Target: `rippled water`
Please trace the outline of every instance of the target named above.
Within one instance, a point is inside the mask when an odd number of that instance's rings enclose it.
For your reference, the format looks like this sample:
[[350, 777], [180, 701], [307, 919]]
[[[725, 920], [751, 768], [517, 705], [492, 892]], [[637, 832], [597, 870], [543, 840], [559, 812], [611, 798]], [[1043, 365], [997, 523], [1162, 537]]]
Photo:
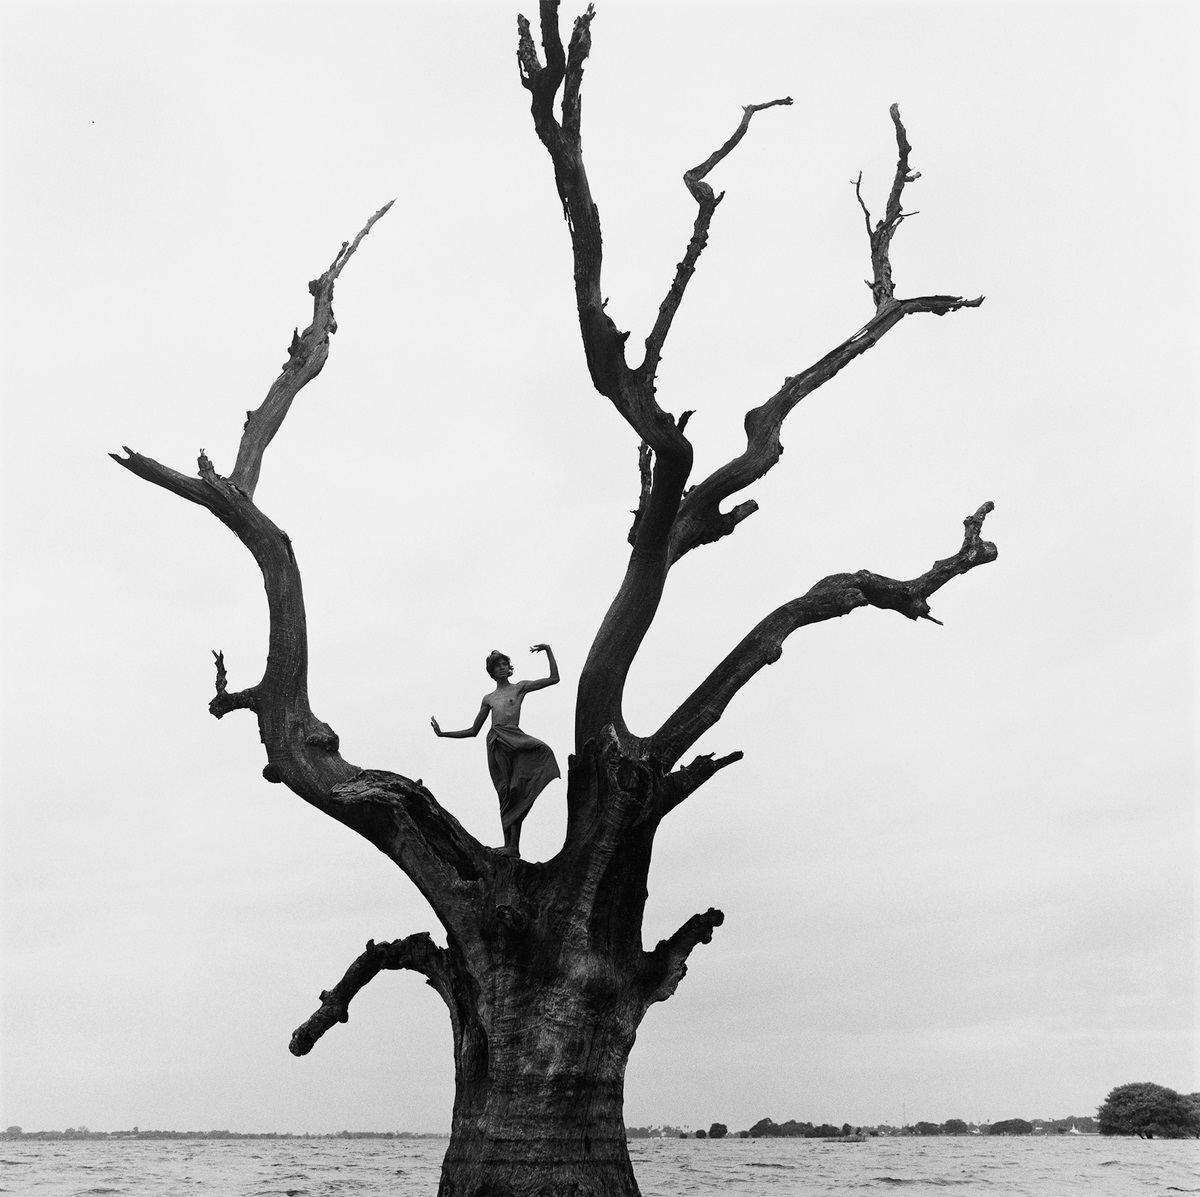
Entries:
[[[874, 1139], [858, 1144], [807, 1140], [635, 1140], [629, 1146], [644, 1197], [783, 1197], [791, 1194], [816, 1197], [893, 1192], [909, 1197], [981, 1194], [990, 1197], [1062, 1197], [1073, 1194], [1106, 1197], [1200, 1193], [1200, 1140], [1154, 1141], [1060, 1136], [1049, 1138]], [[385, 1195], [435, 1197], [445, 1140], [320, 1140], [6, 1142], [0, 1145], [0, 1192], [46, 1197], [124, 1194], [134, 1197], [190, 1197], [207, 1193], [238, 1197], [375, 1197]]]

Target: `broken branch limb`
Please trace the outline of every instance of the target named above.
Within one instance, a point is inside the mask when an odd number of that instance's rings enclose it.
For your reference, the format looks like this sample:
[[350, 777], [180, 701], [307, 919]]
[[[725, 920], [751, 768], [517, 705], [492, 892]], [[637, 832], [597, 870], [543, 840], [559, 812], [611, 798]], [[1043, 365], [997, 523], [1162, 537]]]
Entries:
[[754, 628], [647, 741], [647, 750], [669, 767], [719, 719], [734, 696], [760, 669], [779, 659], [785, 639], [800, 627], [845, 615], [858, 607], [871, 606], [894, 610], [911, 619], [930, 619], [928, 598], [954, 577], [997, 558], [996, 546], [981, 539], [981, 526], [994, 504], [987, 502], [964, 521], [965, 534], [961, 548], [952, 556], [938, 561], [923, 575], [906, 582], [864, 571], [831, 575], [816, 583], [806, 594], [774, 610]]
[[670, 937], [659, 942], [654, 950], [646, 956], [647, 973], [651, 980], [646, 1005], [667, 999], [673, 995], [687, 971], [687, 959], [698, 944], [711, 942], [714, 930], [724, 922], [724, 912], [710, 907], [706, 913], [694, 915]]
[[631, 546], [636, 544], [639, 526], [649, 502], [652, 486], [652, 450], [646, 442], [642, 441], [639, 447], [638, 463], [639, 475], [639, 495], [637, 507], [632, 513], [634, 517], [627, 538], [628, 542]]
[[389, 201], [371, 217], [351, 242], [344, 242], [328, 269], [308, 285], [313, 299], [313, 319], [302, 335], [295, 330], [288, 352], [288, 358], [260, 407], [247, 415], [236, 461], [230, 480], [250, 498], [254, 495], [260, 472], [263, 454], [280, 427], [298, 392], [320, 373], [328, 357], [329, 338], [337, 329], [332, 307], [334, 283], [362, 240], [375, 224], [391, 208], [393, 201]]
[[335, 1024], [347, 1022], [349, 1003], [358, 992], [382, 970], [409, 969], [422, 973], [431, 985], [449, 1002], [450, 982], [443, 950], [434, 945], [428, 933], [422, 932], [394, 941], [377, 944], [372, 940], [368, 941], [365, 950], [350, 966], [343, 977], [331, 990], [321, 992], [319, 1009], [292, 1034], [289, 1049], [297, 1057], [307, 1054], [321, 1036]]
[[216, 670], [216, 693], [209, 705], [210, 713], [219, 719], [229, 712], [239, 709], [257, 709], [258, 696], [256, 688], [229, 694], [227, 687], [227, 675], [222, 652], [213, 650]]
[[717, 772], [743, 759], [743, 752], [737, 751], [717, 759], [712, 753], [698, 756], [687, 765], [668, 775], [662, 787], [662, 796], [659, 806], [659, 817], [667, 813], [697, 790]]

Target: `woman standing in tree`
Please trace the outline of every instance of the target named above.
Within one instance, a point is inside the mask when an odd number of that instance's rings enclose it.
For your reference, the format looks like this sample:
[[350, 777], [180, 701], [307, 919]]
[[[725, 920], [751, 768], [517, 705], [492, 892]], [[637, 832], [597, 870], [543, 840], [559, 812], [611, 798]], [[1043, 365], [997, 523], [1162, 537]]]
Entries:
[[522, 731], [518, 725], [525, 694], [556, 684], [560, 679], [553, 651], [548, 644], [535, 644], [530, 653], [546, 652], [551, 675], [545, 678], [512, 682], [513, 667], [507, 655], [495, 650], [487, 656], [485, 667], [497, 687], [483, 697], [479, 711], [471, 727], [455, 731], [442, 731], [435, 717], [430, 722], [436, 736], [450, 738], [470, 738], [477, 735], [490, 712], [493, 723], [487, 737], [487, 755], [490, 774], [499, 798], [504, 839], [503, 853], [518, 857], [521, 825], [537, 797], [549, 782], [561, 775], [554, 754], [548, 745]]

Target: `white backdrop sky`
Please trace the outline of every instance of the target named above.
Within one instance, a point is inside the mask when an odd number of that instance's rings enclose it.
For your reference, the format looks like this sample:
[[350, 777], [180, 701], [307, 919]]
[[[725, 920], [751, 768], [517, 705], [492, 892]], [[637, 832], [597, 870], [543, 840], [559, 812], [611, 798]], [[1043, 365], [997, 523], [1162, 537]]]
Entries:
[[[761, 513], [680, 565], [628, 690], [631, 726], [648, 731], [764, 612], [830, 572], [865, 568], [910, 578], [959, 546], [962, 518], [990, 498], [1000, 558], [935, 596], [944, 629], [871, 609], [797, 634], [699, 747], [747, 754], [669, 818], [658, 838], [645, 935], [649, 945], [710, 904], [728, 916], [672, 1000], [647, 1015], [627, 1077], [627, 1122], [746, 1126], [764, 1115], [862, 1123], [1090, 1114], [1111, 1086], [1138, 1079], [1200, 1089], [1195, 1067], [1193, 652], [1194, 17], [1188, 4], [636, 4], [604, 0], [584, 87], [585, 153], [606, 233], [608, 306], [635, 346], [647, 332], [695, 215], [679, 176], [729, 136], [744, 104], [792, 94], [796, 106], [762, 113], [712, 181], [729, 192], [664, 357], [659, 400], [671, 411], [693, 408], [698, 477], [738, 449], [742, 413], [867, 320], [867, 242], [849, 180], [881, 211], [895, 162], [889, 104], [899, 101], [921, 173], [892, 253], [900, 293], [987, 294], [981, 310], [911, 319], [789, 417], [782, 464], [752, 491]], [[382, 202], [398, 197], [338, 281], [332, 358], [268, 452], [257, 500], [294, 540], [307, 583], [314, 710], [338, 730], [348, 760], [418, 776], [485, 843], [500, 839], [481, 741], [435, 741], [427, 719], [466, 725], [486, 687], [484, 654], [550, 641], [567, 684], [530, 699], [524, 724], [566, 756], [577, 671], [622, 570], [636, 485], [636, 440], [587, 380], [572, 306], [568, 236], [515, 66], [515, 1], [483, 4], [4, 4], [2, 8], [5, 584], [3, 1125], [311, 1130], [449, 1128], [453, 1073], [444, 1008], [413, 973], [380, 976], [307, 1059], [290, 1057], [287, 1039], [366, 942], [436, 927], [408, 880], [369, 846], [260, 776], [262, 753], [250, 715], [210, 719], [211, 649], [223, 648], [234, 688], [257, 680], [265, 648], [265, 604], [253, 560], [210, 515], [123, 472], [105, 454], [124, 444], [186, 470], [202, 446], [228, 472], [245, 410], [258, 405], [310, 310], [305, 285]], [[560, 782], [527, 821], [526, 855], [552, 856], [565, 826]]]

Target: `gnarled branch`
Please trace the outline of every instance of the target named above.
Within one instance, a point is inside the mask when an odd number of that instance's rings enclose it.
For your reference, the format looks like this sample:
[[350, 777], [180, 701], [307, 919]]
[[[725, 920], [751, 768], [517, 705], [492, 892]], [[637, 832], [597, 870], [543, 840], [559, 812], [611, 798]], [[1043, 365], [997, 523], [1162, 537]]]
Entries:
[[866, 325], [800, 374], [787, 377], [777, 393], [745, 416], [746, 449], [684, 495], [672, 530], [670, 554], [672, 563], [696, 547], [722, 538], [758, 507], [753, 501], [743, 502], [730, 511], [721, 512], [720, 504], [770, 471], [784, 451], [779, 435], [786, 416], [806, 397], [872, 347], [905, 316], [922, 313], [941, 315], [963, 308], [978, 307], [984, 299], [945, 295], [930, 295], [896, 300], [889, 253], [892, 237], [906, 215], [901, 209], [903, 187], [921, 176], [909, 168], [910, 145], [896, 105], [889, 110], [896, 130], [898, 162], [883, 219], [873, 227], [861, 194], [861, 174], [855, 190], [866, 217], [874, 281], [870, 283], [877, 311]]
[[981, 526], [994, 504], [987, 502], [964, 521], [965, 533], [961, 548], [953, 556], [937, 561], [925, 574], [906, 582], [865, 571], [831, 575], [816, 583], [806, 594], [778, 608], [763, 619], [712, 672], [647, 742], [647, 750], [669, 767], [704, 733], [715, 725], [736, 693], [763, 667], [779, 659], [785, 639], [800, 627], [842, 616], [859, 607], [872, 606], [897, 611], [909, 618], [939, 622], [931, 617], [928, 598], [954, 577], [997, 558], [996, 545], [981, 539]]
[[450, 979], [445, 959], [445, 952], [433, 943], [428, 933], [422, 932], [378, 945], [373, 939], [367, 942], [365, 950], [350, 966], [341, 980], [330, 990], [321, 992], [319, 1009], [294, 1031], [288, 1048], [296, 1057], [307, 1054], [321, 1036], [335, 1024], [347, 1022], [349, 1002], [382, 970], [409, 969], [424, 974], [429, 984], [450, 1004]]
[[294, 341], [290, 359], [261, 408], [250, 416], [243, 434], [234, 477], [222, 478], [202, 451], [196, 477], [189, 477], [129, 449], [113, 459], [138, 476], [209, 510], [238, 536], [253, 555], [262, 572], [269, 608], [269, 636], [266, 666], [261, 680], [249, 689], [230, 694], [223, 655], [215, 652], [216, 692], [208, 708], [217, 719], [236, 708], [254, 710], [267, 756], [263, 777], [285, 785], [314, 806], [363, 835], [406, 871], [445, 924], [466, 935], [469, 924], [465, 889], [492, 867], [485, 849], [456, 822], [421, 784], [395, 774], [365, 772], [341, 757], [338, 735], [312, 712], [307, 691], [308, 643], [301, 575], [290, 538], [257, 507], [249, 493], [258, 476], [263, 450], [279, 427], [294, 396], [318, 372], [328, 353], [328, 338], [335, 328], [331, 307], [334, 282], [359, 243], [390, 205], [375, 213], [352, 242], [344, 242], [328, 271], [309, 286], [315, 300], [313, 325]]
[[209, 708], [218, 719], [231, 709], [252, 709], [258, 716], [261, 737], [268, 754], [268, 780], [282, 780], [304, 799], [319, 805], [325, 802], [334, 786], [356, 774], [358, 768], [340, 758], [337, 735], [310, 710], [307, 689], [308, 652], [305, 610], [300, 572], [289, 537], [270, 520], [235, 483], [215, 473], [206, 455], [200, 454], [198, 478], [191, 478], [127, 448], [125, 457], [110, 455], [122, 466], [146, 480], [207, 508], [232, 530], [252, 553], [262, 572], [269, 608], [269, 632], [267, 661], [262, 679], [254, 686], [232, 697], [221, 690], [222, 674], [218, 671], [218, 691]]
[[[591, 44], [592, 6], [576, 20], [566, 52], [559, 31], [557, 0], [541, 0], [539, 11], [544, 66], [539, 58], [528, 19], [519, 16], [518, 61], [523, 85], [530, 93], [535, 130], [551, 156], [557, 190], [569, 229], [573, 253], [576, 302], [587, 364], [595, 388], [610, 400], [643, 441], [639, 457], [641, 491], [630, 538], [633, 549], [625, 577], [580, 672], [576, 725], [576, 750], [610, 724], [625, 738], [622, 710], [623, 687], [629, 669], [656, 612], [666, 575], [669, 538], [692, 465], [692, 447], [684, 433], [688, 412], [676, 419], [659, 407], [655, 394], [655, 374], [667, 333], [707, 239], [709, 223], [719, 201], [703, 178], [740, 142], [755, 111], [792, 101], [785, 99], [746, 107], [737, 131], [704, 162], [685, 173], [684, 180], [700, 207], [691, 240], [646, 343], [646, 357], [634, 371], [624, 357], [628, 333], [619, 331], [606, 311], [601, 282], [603, 255], [601, 224], [584, 165], [580, 131], [580, 87]], [[555, 117], [554, 101], [562, 88], [561, 119]]]
[[667, 999], [673, 995], [687, 971], [687, 959], [698, 944], [711, 942], [714, 929], [725, 921], [723, 911], [710, 907], [706, 913], [694, 915], [667, 939], [660, 941], [652, 952], [646, 954], [645, 969], [648, 982], [647, 1005]]
[[285, 782], [308, 801], [324, 801], [334, 786], [354, 775], [356, 768], [339, 758], [337, 734], [312, 714], [307, 695], [308, 644], [301, 577], [289, 537], [256, 507], [253, 498], [265, 449], [279, 429], [297, 393], [320, 372], [328, 356], [329, 338], [336, 329], [332, 306], [334, 283], [366, 234], [391, 206], [390, 202], [374, 213], [352, 241], [343, 243], [329, 268], [308, 286], [314, 300], [313, 321], [303, 334], [294, 333], [287, 362], [258, 410], [248, 413], [233, 473], [228, 479], [219, 475], [203, 450], [198, 459], [198, 477], [191, 478], [127, 448], [125, 457], [110, 455], [121, 465], [137, 475], [210, 510], [249, 547], [263, 574], [271, 616], [265, 675], [254, 687], [231, 696], [227, 692], [223, 656], [217, 655], [217, 693], [209, 707], [217, 719], [234, 709], [252, 709], [258, 714], [262, 739], [268, 753], [267, 779]]

